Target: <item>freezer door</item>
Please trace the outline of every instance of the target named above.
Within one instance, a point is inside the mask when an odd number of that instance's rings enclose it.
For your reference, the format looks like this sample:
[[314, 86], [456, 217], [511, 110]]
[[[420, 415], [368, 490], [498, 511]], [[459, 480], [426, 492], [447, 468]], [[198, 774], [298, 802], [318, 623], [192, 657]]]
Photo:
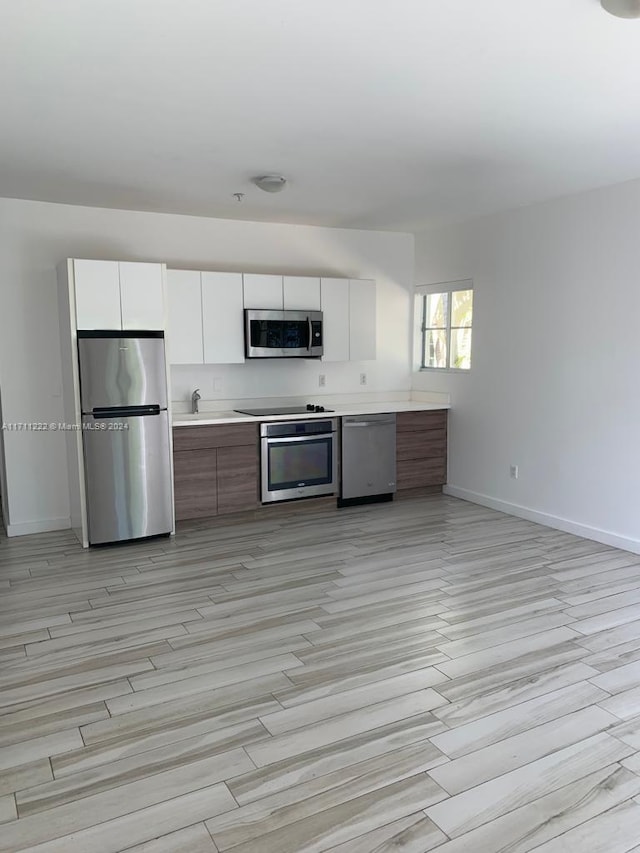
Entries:
[[150, 332], [146, 335], [127, 336], [123, 333], [84, 337], [79, 333], [78, 341], [81, 403], [83, 413], [89, 413], [96, 409], [126, 406], [157, 405], [161, 408], [167, 408], [165, 353], [163, 334]]
[[114, 416], [108, 419], [96, 420], [91, 416], [83, 416], [83, 437], [89, 542], [94, 545], [168, 533], [172, 530], [172, 508], [168, 413], [162, 410], [158, 415], [123, 417]]

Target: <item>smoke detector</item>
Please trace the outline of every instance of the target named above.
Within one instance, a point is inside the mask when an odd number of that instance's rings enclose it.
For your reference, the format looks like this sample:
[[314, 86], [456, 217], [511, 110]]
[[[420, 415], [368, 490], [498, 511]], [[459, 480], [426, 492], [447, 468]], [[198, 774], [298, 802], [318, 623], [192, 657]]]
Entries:
[[640, 0], [601, 0], [602, 7], [608, 12], [618, 17], [630, 19], [635, 18], [640, 18]]
[[271, 174], [269, 175], [257, 176], [252, 179], [253, 183], [262, 190], [266, 192], [274, 193], [282, 191], [286, 187], [287, 179], [281, 175]]

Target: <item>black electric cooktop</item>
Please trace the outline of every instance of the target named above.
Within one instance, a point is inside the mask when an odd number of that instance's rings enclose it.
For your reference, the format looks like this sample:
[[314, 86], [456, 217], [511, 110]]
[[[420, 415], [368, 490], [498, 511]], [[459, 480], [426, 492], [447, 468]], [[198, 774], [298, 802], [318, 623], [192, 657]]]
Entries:
[[239, 410], [233, 410], [241, 414], [260, 417], [267, 417], [277, 415], [308, 414], [319, 412], [332, 412], [333, 410], [323, 408], [325, 407], [313, 404], [308, 404], [305, 406], [280, 406], [274, 407]]

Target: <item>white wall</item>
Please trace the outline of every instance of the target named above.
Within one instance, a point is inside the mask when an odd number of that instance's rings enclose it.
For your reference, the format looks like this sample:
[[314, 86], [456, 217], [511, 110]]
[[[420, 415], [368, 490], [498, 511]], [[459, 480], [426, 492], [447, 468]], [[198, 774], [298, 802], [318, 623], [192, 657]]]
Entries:
[[[378, 283], [378, 362], [366, 364], [369, 390], [402, 390], [410, 387], [410, 352], [408, 336], [413, 259], [412, 235], [236, 221], [60, 205], [0, 198], [0, 387], [5, 421], [17, 422], [62, 421], [61, 378], [55, 266], [67, 257], [165, 261], [169, 266], [362, 278], [375, 278]], [[23, 533], [69, 526], [69, 514], [64, 437], [53, 432], [5, 432], [6, 472], [12, 533]], [[176, 395], [190, 393], [194, 382], [212, 390], [214, 377], [222, 377], [224, 397], [302, 394], [312, 396], [317, 386], [318, 365], [280, 364], [266, 365], [176, 369]], [[325, 365], [321, 371], [327, 375], [326, 393], [358, 391], [359, 365]]]
[[[640, 180], [416, 236], [416, 284], [472, 277], [475, 281], [472, 369], [469, 375], [420, 373], [414, 376], [413, 388], [447, 391], [451, 394], [449, 483], [451, 492], [603, 541], [640, 551], [640, 516], [637, 509], [640, 478], [640, 239]], [[509, 464], [519, 464], [519, 480], [509, 478]]]

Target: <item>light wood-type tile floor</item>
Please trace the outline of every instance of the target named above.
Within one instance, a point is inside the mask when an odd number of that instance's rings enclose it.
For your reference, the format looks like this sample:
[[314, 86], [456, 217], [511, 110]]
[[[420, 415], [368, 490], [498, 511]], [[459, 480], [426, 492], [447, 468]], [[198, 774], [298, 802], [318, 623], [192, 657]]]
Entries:
[[312, 853], [378, 853], [401, 850], [405, 853], [627, 853], [640, 851], [640, 557], [441, 495], [337, 511], [329, 505], [282, 508], [228, 521], [184, 526], [174, 538], [83, 552], [67, 532], [0, 541], [0, 853], [29, 850], [33, 853]]

